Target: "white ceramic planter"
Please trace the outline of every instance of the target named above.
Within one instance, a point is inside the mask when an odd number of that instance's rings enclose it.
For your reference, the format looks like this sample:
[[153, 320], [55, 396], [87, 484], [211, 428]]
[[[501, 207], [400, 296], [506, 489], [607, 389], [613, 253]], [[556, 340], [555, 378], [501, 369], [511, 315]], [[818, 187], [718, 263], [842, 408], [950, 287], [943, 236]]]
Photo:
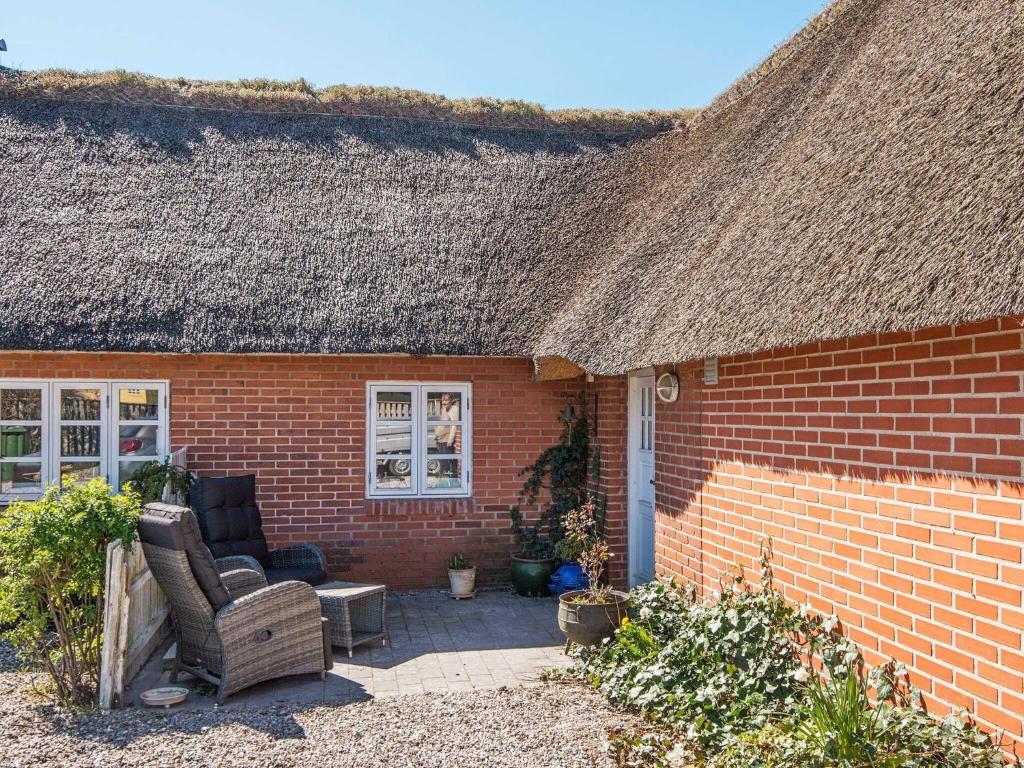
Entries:
[[451, 588], [450, 593], [453, 598], [458, 599], [470, 598], [474, 596], [475, 592], [475, 574], [476, 570], [474, 566], [473, 568], [457, 570], [448, 570]]

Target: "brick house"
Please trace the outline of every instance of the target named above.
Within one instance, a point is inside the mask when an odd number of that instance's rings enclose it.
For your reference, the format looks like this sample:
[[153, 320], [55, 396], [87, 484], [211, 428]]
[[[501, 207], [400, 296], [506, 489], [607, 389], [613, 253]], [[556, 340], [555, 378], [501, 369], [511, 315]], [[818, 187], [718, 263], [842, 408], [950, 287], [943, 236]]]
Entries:
[[[1024, 733], [1024, 478], [1024, 209], [1022, 20], [1000, 1], [865, 0], [835, 4], [698, 115], [674, 125], [486, 125], [350, 113], [322, 97], [268, 100], [244, 92], [228, 101], [170, 83], [7, 78], [0, 107], [0, 251], [6, 286], [0, 302], [0, 423], [32, 432], [35, 447], [0, 456], [4, 494], [30, 494], [68, 468], [124, 476], [138, 458], [188, 446], [191, 466], [204, 475], [256, 472], [270, 538], [321, 541], [335, 573], [407, 587], [439, 583], [446, 554], [462, 549], [499, 583], [513, 546], [506, 513], [519, 487], [517, 471], [557, 438], [565, 397], [584, 391], [594, 408], [617, 585], [676, 573], [710, 590], [735, 562], [753, 573], [761, 540], [774, 540], [776, 579], [790, 598], [836, 614], [872, 663], [891, 656], [906, 662], [935, 712], [961, 705], [1018, 740]], [[57, 434], [95, 436], [93, 453], [69, 455]], [[86, 391], [96, 404], [90, 413], [63, 413], [64, 395]], [[439, 417], [455, 401], [458, 418]]]

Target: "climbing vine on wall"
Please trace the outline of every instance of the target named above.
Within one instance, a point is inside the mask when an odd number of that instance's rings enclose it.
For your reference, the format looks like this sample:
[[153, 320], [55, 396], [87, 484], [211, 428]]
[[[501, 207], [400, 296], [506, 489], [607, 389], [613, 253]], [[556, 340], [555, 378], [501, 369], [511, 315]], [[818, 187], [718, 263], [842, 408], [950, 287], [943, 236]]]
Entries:
[[[592, 416], [585, 392], [575, 396], [567, 396], [567, 407], [560, 420], [563, 424], [563, 431], [558, 443], [544, 450], [533, 463], [522, 469], [520, 473], [524, 480], [520, 493], [519, 503], [510, 508], [512, 527], [519, 538], [522, 554], [538, 559], [554, 556], [554, 545], [564, 537], [563, 521], [565, 514], [592, 498], [598, 506], [599, 522], [603, 526], [605, 507], [604, 497], [598, 492], [600, 473], [600, 453], [592, 438]], [[523, 514], [522, 507], [537, 505], [540, 500], [541, 506], [537, 518], [530, 523]]]

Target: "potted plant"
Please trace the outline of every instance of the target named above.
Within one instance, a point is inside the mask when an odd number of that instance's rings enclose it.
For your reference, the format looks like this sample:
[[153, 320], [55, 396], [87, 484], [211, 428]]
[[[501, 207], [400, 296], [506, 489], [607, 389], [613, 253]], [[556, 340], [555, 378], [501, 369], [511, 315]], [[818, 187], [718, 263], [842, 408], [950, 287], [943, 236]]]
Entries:
[[590, 586], [589, 579], [579, 562], [584, 553], [589, 547], [596, 532], [582, 540], [566, 537], [557, 542], [554, 547], [555, 553], [562, 563], [552, 575], [549, 584], [550, 591], [558, 596], [567, 591], [586, 589]]
[[557, 564], [553, 545], [543, 529], [543, 520], [527, 526], [518, 508], [513, 507], [511, 513], [514, 529], [519, 540], [519, 549], [511, 558], [511, 575], [514, 589], [519, 595], [529, 597], [546, 596], [550, 594], [548, 584]]
[[190, 483], [194, 477], [194, 473], [182, 467], [172, 465], [169, 458], [161, 462], [156, 460], [148, 461], [141, 465], [132, 475], [130, 479], [133, 487], [139, 492], [144, 505], [152, 502], [161, 501], [164, 496], [165, 489], [169, 490], [171, 497], [179, 499], [181, 503], [188, 505], [188, 491]]
[[601, 578], [611, 555], [607, 544], [598, 533], [597, 505], [591, 500], [567, 514], [564, 520], [565, 537], [580, 546], [579, 563], [589, 580], [589, 588], [565, 592], [559, 598], [558, 622], [560, 628], [567, 638], [566, 649], [572, 643], [583, 645], [595, 645], [613, 633], [627, 614], [628, 595], [601, 584]]
[[470, 565], [462, 553], [457, 553], [448, 559], [448, 572], [450, 583], [450, 596], [455, 599], [467, 599], [475, 596], [475, 578], [476, 570], [475, 566]]

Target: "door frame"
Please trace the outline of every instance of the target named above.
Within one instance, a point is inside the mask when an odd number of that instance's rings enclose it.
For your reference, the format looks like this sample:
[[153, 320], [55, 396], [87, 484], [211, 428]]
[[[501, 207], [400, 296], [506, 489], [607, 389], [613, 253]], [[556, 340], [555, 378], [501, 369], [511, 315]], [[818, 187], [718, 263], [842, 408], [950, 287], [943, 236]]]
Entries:
[[[639, 544], [637, 535], [639, 494], [637, 485], [639, 481], [639, 431], [640, 421], [639, 380], [645, 378], [654, 378], [655, 374], [653, 367], [629, 372], [628, 377], [627, 404], [627, 577], [630, 589], [636, 585], [636, 548]], [[654, 420], [655, 446], [657, 430], [656, 407], [657, 398], [656, 393], [652, 397], [652, 413]], [[652, 515], [656, 507], [656, 489], [652, 489]], [[655, 458], [657, 452], [652, 450]]]

